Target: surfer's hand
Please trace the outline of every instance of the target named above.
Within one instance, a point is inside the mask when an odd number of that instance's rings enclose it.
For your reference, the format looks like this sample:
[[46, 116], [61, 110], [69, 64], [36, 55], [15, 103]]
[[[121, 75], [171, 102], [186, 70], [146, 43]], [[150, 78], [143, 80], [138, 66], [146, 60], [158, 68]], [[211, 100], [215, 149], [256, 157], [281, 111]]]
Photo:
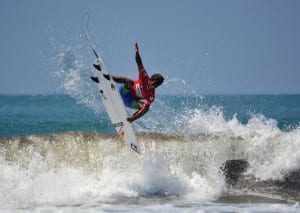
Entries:
[[138, 43], [135, 43], [135, 50], [138, 54], [139, 50]]
[[131, 117], [129, 117], [128, 116], [127, 121], [131, 123], [132, 122], [135, 120]]

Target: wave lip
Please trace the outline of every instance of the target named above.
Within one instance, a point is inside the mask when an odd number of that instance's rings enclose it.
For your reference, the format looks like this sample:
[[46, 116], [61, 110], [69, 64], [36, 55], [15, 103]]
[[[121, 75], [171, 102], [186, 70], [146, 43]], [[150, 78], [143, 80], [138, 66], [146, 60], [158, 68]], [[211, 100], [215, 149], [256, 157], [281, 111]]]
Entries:
[[[109, 202], [113, 203], [126, 200], [133, 203], [143, 200], [153, 201], [158, 199], [191, 202], [200, 202], [217, 200], [227, 192], [235, 194], [231, 188], [252, 192], [264, 187], [265, 193], [278, 194], [284, 199], [294, 200], [299, 198], [290, 189], [300, 192], [295, 186], [299, 185], [297, 169], [286, 171], [284, 178], [271, 179], [256, 178], [255, 168], [257, 159], [255, 154], [251, 159], [251, 154], [248, 150], [253, 147], [253, 141], [257, 141], [261, 136], [257, 135], [248, 135], [236, 136], [231, 133], [225, 133], [201, 134], [188, 136], [156, 133], [141, 133], [137, 135], [141, 145], [142, 155], [135, 154], [113, 134], [105, 134], [81, 132], [68, 132], [48, 135], [33, 135], [20, 137], [0, 138], [0, 167], [4, 172], [0, 174], [1, 193], [0, 206], [16, 207], [25, 208], [37, 205], [64, 205], [101, 202]], [[280, 132], [275, 142], [280, 144], [283, 138], [298, 137], [297, 129], [295, 132], [285, 133]], [[244, 159], [239, 171], [235, 165], [228, 165], [225, 172], [220, 168], [225, 168], [224, 163], [234, 162], [234, 159]], [[260, 163], [264, 162], [264, 156], [260, 156]], [[234, 175], [228, 178], [229, 173]], [[273, 171], [275, 167], [268, 168]], [[284, 193], [278, 193], [284, 189]]]
[[181, 136], [171, 136], [147, 133], [138, 135], [144, 155], [136, 155], [114, 135], [108, 135], [95, 133], [69, 132], [64, 133], [45, 135], [33, 135], [20, 137], [0, 138], [0, 166], [4, 172], [0, 174], [1, 184], [0, 206], [8, 207], [27, 208], [37, 205], [59, 205], [102, 202], [116, 202], [126, 199], [141, 199], [154, 200], [158, 198], [166, 199], [203, 200], [215, 199], [222, 190], [223, 179], [218, 175], [212, 181], [204, 174], [208, 172], [204, 170], [202, 175], [199, 171], [203, 168], [196, 168], [192, 163], [194, 157], [186, 159], [182, 157], [189, 153], [183, 150], [189, 143]]

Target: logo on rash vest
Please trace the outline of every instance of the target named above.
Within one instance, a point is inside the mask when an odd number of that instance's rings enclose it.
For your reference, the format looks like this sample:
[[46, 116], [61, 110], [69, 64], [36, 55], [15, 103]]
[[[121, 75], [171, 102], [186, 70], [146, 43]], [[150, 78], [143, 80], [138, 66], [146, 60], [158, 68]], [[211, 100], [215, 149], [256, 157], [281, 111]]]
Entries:
[[141, 85], [140, 84], [136, 84], [136, 88], [134, 89], [136, 89], [136, 93], [139, 98], [144, 99], [144, 98], [142, 94]]
[[119, 138], [123, 140], [124, 140], [125, 134], [125, 133], [122, 127], [121, 127], [118, 133], [119, 133]]

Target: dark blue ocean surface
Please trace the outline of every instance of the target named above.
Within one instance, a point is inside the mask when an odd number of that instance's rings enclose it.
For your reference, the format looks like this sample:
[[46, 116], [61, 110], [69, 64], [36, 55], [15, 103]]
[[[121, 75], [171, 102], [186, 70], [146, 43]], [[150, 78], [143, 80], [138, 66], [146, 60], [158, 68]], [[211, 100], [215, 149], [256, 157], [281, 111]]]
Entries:
[[223, 108], [225, 118], [228, 119], [236, 114], [237, 118], [241, 123], [246, 124], [251, 117], [256, 114], [261, 114], [267, 118], [271, 118], [276, 120], [280, 129], [285, 130], [290, 130], [298, 127], [300, 120], [300, 95], [232, 95], [228, 96], [209, 96], [205, 97], [203, 103], [210, 107], [214, 105], [219, 106]]
[[[99, 106], [99, 110], [81, 103], [67, 95], [0, 95], [0, 137], [14, 136], [36, 134], [44, 134], [71, 131], [95, 131], [105, 133], [113, 133], [114, 129], [107, 116], [100, 100], [94, 101], [94, 106]], [[200, 109], [204, 114], [213, 109], [218, 109], [222, 114], [225, 120], [230, 120], [235, 116], [241, 124], [246, 124], [255, 115], [261, 115], [269, 119], [273, 119], [277, 124], [278, 128], [284, 131], [289, 131], [298, 127], [300, 120], [300, 95], [213, 95], [197, 97], [193, 96], [169, 95], [157, 96], [157, 100], [153, 105], [150, 111], [144, 118], [136, 123], [151, 131], [152, 126], [160, 126], [159, 131], [166, 131], [164, 123], [169, 120], [173, 121], [169, 126], [176, 125], [174, 119], [180, 120], [182, 115], [188, 114], [194, 110]], [[157, 121], [151, 124], [151, 120]], [[153, 128], [154, 132], [159, 129]], [[133, 114], [133, 111], [128, 112]]]
[[[89, 108], [81, 104], [77, 104], [74, 99], [67, 95], [26, 95], [10, 96], [2, 95], [0, 98], [0, 114], [1, 118], [0, 125], [0, 136], [11, 136], [35, 134], [43, 134], [60, 132], [71, 131], [100, 131], [101, 126], [104, 132], [110, 125], [105, 122], [104, 124], [97, 114]], [[102, 116], [106, 122], [108, 119], [103, 112]]]

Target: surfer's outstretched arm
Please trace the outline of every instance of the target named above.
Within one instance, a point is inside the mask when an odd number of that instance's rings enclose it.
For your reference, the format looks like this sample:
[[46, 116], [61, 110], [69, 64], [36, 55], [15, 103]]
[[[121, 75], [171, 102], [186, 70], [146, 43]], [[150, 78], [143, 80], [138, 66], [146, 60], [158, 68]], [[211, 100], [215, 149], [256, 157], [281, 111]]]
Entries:
[[139, 74], [139, 79], [142, 83], [145, 88], [148, 86], [146, 85], [148, 82], [149, 77], [146, 70], [145, 69], [143, 65], [142, 60], [139, 53], [139, 48], [137, 43], [135, 43], [135, 49], [136, 53], [135, 58], [138, 68]]
[[135, 53], [136, 51], [135, 59], [139, 70], [144, 69], [141, 57], [140, 57], [138, 44], [136, 42], [135, 44]]

